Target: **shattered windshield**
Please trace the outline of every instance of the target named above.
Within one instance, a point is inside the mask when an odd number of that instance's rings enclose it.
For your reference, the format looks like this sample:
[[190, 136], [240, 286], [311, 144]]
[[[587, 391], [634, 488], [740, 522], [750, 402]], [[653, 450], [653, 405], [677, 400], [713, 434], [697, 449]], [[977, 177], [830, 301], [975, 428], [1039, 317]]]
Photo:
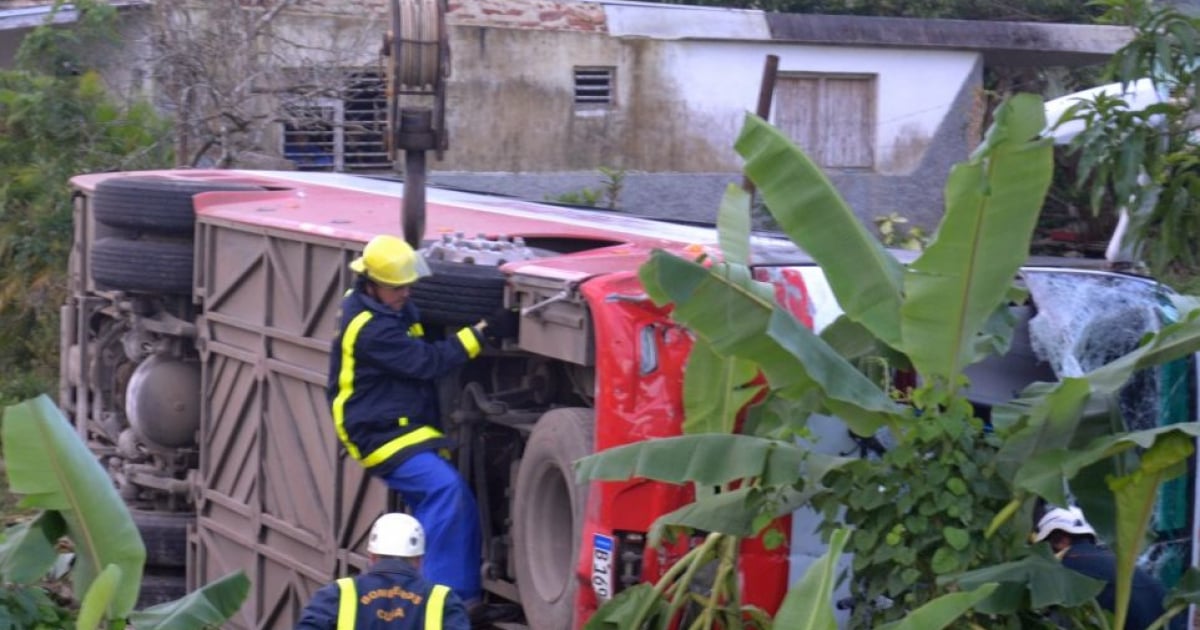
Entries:
[[[1029, 320], [1029, 338], [1034, 354], [1048, 364], [1058, 378], [1076, 377], [1100, 367], [1137, 348], [1144, 337], [1171, 322], [1173, 313], [1164, 286], [1145, 279], [1123, 275], [1031, 270], [1022, 274], [1037, 313]], [[1137, 430], [1157, 427], [1160, 405], [1160, 378], [1151, 371], [1136, 374], [1120, 395], [1122, 414], [1129, 429]]]
[[[1083, 273], [1058, 270], [1027, 270], [1022, 275], [1036, 313], [1028, 322], [1028, 339], [1032, 354], [1049, 366], [1058, 378], [1079, 376], [1104, 365], [1137, 348], [1145, 336], [1176, 320], [1177, 314], [1169, 299], [1169, 289], [1148, 279], [1108, 273]], [[1192, 403], [1195, 377], [1195, 359], [1189, 358], [1136, 372], [1117, 396], [1121, 415], [1128, 430], [1141, 430], [1194, 420]], [[1165, 483], [1159, 490], [1151, 525], [1155, 537], [1138, 562], [1171, 584], [1190, 562], [1191, 546], [1188, 529], [1191, 489], [1185, 476]]]

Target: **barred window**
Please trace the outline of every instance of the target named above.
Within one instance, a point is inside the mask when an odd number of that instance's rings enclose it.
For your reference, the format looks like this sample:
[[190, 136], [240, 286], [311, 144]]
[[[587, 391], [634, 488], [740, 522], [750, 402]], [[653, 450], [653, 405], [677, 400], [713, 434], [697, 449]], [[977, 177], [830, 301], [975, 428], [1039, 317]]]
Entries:
[[392, 164], [387, 155], [385, 140], [387, 129], [386, 107], [387, 103], [385, 79], [378, 70], [348, 69], [343, 72], [343, 81], [333, 96], [293, 98], [285, 102], [282, 113], [282, 154], [301, 170], [334, 171], [391, 171]]

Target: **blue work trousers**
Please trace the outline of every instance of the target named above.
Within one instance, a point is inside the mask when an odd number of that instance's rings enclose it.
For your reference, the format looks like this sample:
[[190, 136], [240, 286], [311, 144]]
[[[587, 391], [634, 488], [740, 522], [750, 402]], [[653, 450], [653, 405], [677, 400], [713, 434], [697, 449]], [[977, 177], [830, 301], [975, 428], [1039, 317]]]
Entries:
[[470, 488], [454, 467], [436, 453], [426, 451], [413, 456], [382, 478], [390, 489], [398, 493], [406, 504], [411, 506], [414, 517], [421, 523], [426, 535], [426, 550], [422, 565], [424, 576], [434, 583], [449, 586], [467, 606], [481, 598], [481, 536], [477, 503]]

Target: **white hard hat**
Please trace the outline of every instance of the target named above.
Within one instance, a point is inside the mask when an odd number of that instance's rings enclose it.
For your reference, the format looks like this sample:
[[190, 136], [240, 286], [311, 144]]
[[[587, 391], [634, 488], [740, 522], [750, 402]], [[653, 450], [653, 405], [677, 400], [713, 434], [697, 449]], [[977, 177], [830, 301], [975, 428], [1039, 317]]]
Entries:
[[1036, 531], [1033, 536], [1033, 542], [1040, 542], [1046, 539], [1052, 532], [1057, 530], [1072, 534], [1083, 534], [1095, 536], [1096, 532], [1086, 519], [1080, 508], [1072, 506], [1067, 508], [1055, 507], [1047, 510], [1038, 522]]
[[389, 513], [383, 515], [376, 520], [370, 533], [367, 550], [376, 555], [400, 557], [418, 557], [425, 554], [425, 535], [422, 527], [415, 517], [402, 513]]

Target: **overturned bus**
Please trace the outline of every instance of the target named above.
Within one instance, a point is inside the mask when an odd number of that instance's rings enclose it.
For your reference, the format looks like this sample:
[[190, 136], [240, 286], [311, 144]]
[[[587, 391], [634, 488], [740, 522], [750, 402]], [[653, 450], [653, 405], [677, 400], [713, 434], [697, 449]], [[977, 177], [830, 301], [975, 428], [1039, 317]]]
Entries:
[[[230, 627], [290, 629], [313, 592], [327, 581], [365, 566], [364, 542], [373, 519], [397, 501], [340, 448], [324, 395], [329, 352], [341, 297], [353, 280], [347, 265], [373, 235], [399, 232], [396, 210], [405, 191], [401, 182], [326, 173], [176, 170], [75, 176], [75, 236], [70, 265], [70, 298], [63, 308], [61, 407], [111, 475], [148, 544], [144, 601], [170, 597], [240, 568], [252, 579], [253, 592]], [[434, 273], [413, 289], [427, 335], [436, 337], [506, 306], [520, 309], [519, 333], [439, 383], [444, 427], [457, 441], [456, 464], [477, 493], [484, 539], [483, 585], [490, 596], [520, 603], [528, 626], [540, 630], [581, 627], [598, 605], [626, 587], [659, 577], [674, 557], [645, 543], [654, 519], [691, 501], [691, 490], [648, 480], [577, 484], [572, 462], [607, 447], [679, 434], [682, 420], [682, 372], [692, 341], [689, 333], [649, 300], [635, 273], [654, 248], [690, 256], [717, 251], [716, 230], [605, 211], [571, 208], [457, 191], [430, 189], [422, 252]], [[1029, 267], [1021, 276], [1031, 295], [1010, 353], [972, 368], [973, 396], [980, 406], [1004, 401], [1032, 381], [1051, 380], [1065, 367], [1090, 369], [1125, 353], [1165, 320], [1153, 282], [1107, 271]], [[739, 569], [747, 602], [774, 611], [789, 586], [824, 549], [814, 531], [816, 515], [801, 511], [782, 519], [786, 544], [769, 548], [756, 539], [744, 542]], [[765, 234], [751, 238], [754, 277], [776, 286], [777, 299], [818, 329], [840, 312], [821, 270], [788, 240]], [[1139, 427], [1195, 419], [1195, 365], [1187, 360], [1128, 386], [1126, 421]], [[1156, 526], [1160, 562], [1192, 565], [1193, 475], [1164, 491]], [[843, 428], [830, 427], [820, 446], [832, 452], [851, 452], [857, 445]]]

